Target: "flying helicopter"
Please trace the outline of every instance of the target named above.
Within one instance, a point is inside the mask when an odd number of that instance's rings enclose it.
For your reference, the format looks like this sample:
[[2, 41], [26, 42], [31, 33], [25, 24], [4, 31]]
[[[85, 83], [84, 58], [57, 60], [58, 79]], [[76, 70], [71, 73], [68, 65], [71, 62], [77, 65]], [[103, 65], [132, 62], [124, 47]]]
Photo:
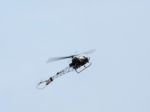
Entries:
[[86, 56], [86, 54], [89, 54], [94, 52], [95, 50], [93, 49], [82, 53], [81, 53], [68, 56], [60, 57], [49, 58], [47, 61], [47, 63], [48, 63], [61, 60], [67, 59], [71, 59], [71, 63], [69, 63], [69, 65], [65, 68], [62, 70], [58, 72], [54, 75], [52, 76], [47, 80], [42, 81], [38, 83], [37, 87], [38, 89], [42, 89], [44, 88], [57, 78], [67, 73], [72, 71], [76, 71], [76, 73], [79, 73], [91, 66], [92, 63], [90, 61], [90, 57]]

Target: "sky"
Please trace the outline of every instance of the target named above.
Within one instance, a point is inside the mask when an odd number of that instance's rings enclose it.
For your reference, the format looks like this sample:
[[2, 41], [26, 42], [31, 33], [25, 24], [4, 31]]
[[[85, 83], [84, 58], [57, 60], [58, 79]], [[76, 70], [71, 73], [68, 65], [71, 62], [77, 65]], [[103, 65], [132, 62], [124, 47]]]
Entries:
[[[150, 53], [150, 7], [150, 0], [53, 0], [4, 0], [0, 2], [0, 57], [1, 61], [0, 66], [1, 70], [0, 71], [0, 98], [1, 112], [42, 112], [46, 111], [55, 112], [136, 112], [150, 112]], [[65, 56], [83, 52], [91, 49], [97, 49], [94, 53], [87, 55], [91, 58], [92, 66], [79, 74], [75, 72], [71, 72], [57, 79], [46, 88], [42, 90], [36, 89], [36, 86], [39, 81], [48, 79], [48, 78], [64, 68], [72, 61], [68, 59], [47, 64], [46, 62], [48, 58], [58, 56]]]

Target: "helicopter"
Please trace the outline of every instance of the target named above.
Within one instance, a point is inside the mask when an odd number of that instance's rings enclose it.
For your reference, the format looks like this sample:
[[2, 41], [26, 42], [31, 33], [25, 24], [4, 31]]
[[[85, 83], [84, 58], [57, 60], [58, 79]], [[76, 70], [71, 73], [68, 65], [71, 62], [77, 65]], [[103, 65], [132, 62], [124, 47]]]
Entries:
[[89, 67], [90, 67], [92, 63], [90, 61], [90, 57], [86, 56], [86, 54], [89, 54], [94, 52], [95, 50], [93, 49], [82, 53], [81, 53], [68, 56], [60, 57], [56, 57], [48, 59], [47, 62], [48, 63], [61, 60], [68, 59], [70, 58], [71, 59], [71, 63], [69, 63], [69, 65], [65, 68], [62, 70], [58, 72], [54, 75], [52, 76], [47, 80], [39, 82], [37, 86], [38, 89], [42, 89], [44, 88], [57, 78], [67, 73], [72, 71], [76, 71], [76, 73], [79, 73], [83, 71]]

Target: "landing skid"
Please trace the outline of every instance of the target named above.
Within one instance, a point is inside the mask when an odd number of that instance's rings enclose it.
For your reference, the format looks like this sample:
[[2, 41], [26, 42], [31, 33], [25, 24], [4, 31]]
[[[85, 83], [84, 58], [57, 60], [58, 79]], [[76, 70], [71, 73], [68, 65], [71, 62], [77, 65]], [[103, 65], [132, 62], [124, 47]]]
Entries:
[[79, 71], [76, 69], [75, 71], [78, 73], [80, 73], [92, 65], [92, 63], [90, 63], [86, 66], [85, 64], [84, 67], [84, 68]]

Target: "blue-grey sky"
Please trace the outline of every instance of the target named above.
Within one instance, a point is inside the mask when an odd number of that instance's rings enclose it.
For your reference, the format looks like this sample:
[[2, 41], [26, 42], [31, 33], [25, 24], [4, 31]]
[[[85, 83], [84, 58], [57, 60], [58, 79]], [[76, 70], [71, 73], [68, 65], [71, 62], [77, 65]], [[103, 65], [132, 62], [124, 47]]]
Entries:
[[[0, 112], [43, 112], [47, 111], [54, 112], [131, 112], [150, 112], [150, 31], [150, 0], [52, 0], [4, 0], [0, 2], [0, 57], [1, 61], [0, 66], [0, 74], [1, 78], [0, 83]], [[36, 84], [41, 80], [47, 79], [58, 71], [66, 67], [70, 60], [65, 60], [48, 64], [45, 63], [48, 57], [63, 56], [82, 52], [93, 48], [97, 51], [90, 55], [93, 64], [90, 68], [80, 74], [72, 72], [54, 81], [53, 83], [43, 90], [39, 90], [35, 88]]]

